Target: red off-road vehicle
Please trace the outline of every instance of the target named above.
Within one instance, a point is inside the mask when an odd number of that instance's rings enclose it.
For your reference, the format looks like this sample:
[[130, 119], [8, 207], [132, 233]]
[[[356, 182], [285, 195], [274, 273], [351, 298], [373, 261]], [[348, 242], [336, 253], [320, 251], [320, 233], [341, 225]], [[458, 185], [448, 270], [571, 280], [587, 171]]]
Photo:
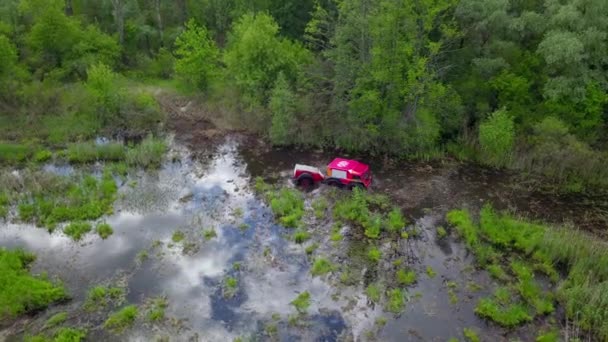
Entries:
[[319, 182], [327, 184], [332, 186], [343, 187], [350, 189], [357, 187], [364, 188], [369, 188], [372, 182], [372, 177], [368, 165], [357, 161], [340, 158], [335, 158], [327, 167], [327, 176], [316, 167], [298, 164], [295, 165], [293, 178], [296, 184], [307, 187]]

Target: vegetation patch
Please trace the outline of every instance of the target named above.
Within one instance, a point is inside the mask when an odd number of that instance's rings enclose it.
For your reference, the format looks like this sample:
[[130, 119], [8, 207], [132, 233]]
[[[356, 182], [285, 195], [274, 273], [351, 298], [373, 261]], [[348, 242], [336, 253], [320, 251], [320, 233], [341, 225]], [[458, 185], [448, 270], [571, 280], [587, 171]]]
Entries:
[[50, 328], [55, 327], [65, 322], [67, 318], [67, 312], [60, 312], [50, 317], [45, 323], [44, 327], [46, 328]]
[[380, 250], [377, 247], [373, 246], [371, 247], [370, 247], [368, 251], [367, 256], [369, 260], [375, 263], [379, 262], [382, 258], [382, 254]]
[[237, 294], [238, 290], [238, 281], [236, 278], [232, 277], [226, 277], [223, 282], [222, 288], [223, 292], [223, 296], [226, 298], [232, 298]]
[[71, 328], [63, 327], [57, 330], [56, 330], [52, 337], [48, 337], [44, 335], [40, 335], [30, 336], [26, 335], [24, 339], [25, 342], [79, 342], [84, 340], [87, 335], [87, 331], [83, 329]]
[[50, 304], [67, 298], [67, 294], [65, 289], [62, 285], [53, 283], [44, 277], [31, 275], [28, 271], [29, 265], [35, 260], [35, 256], [20, 250], [8, 250], [0, 247], [0, 319], [9, 319], [25, 313], [45, 308]]
[[88, 311], [95, 311], [108, 306], [110, 304], [116, 305], [120, 305], [124, 300], [125, 296], [125, 292], [123, 288], [117, 287], [96, 286], [90, 289], [87, 294], [87, 297], [84, 304], [84, 308]]
[[[482, 266], [486, 266], [492, 275], [509, 284], [514, 293], [504, 294], [511, 290], [498, 289], [492, 298], [484, 298], [477, 304], [476, 313], [492, 320], [504, 326], [515, 326], [532, 319], [537, 315], [545, 315], [554, 311], [554, 304], [556, 300], [565, 307], [567, 316], [600, 340], [608, 338], [608, 305], [600, 294], [605, 292], [608, 281], [608, 247], [584, 233], [568, 227], [563, 228], [549, 227], [511, 217], [507, 214], [496, 214], [491, 207], [487, 206], [481, 210], [479, 224], [474, 224], [468, 212], [459, 209], [448, 213], [448, 220], [464, 240], [467, 247], [476, 257]], [[544, 290], [536, 280], [536, 273], [541, 273], [553, 279], [557, 272], [552, 265], [561, 265], [568, 275], [556, 284], [555, 290]], [[508, 267], [500, 266], [500, 261], [505, 259], [510, 260]], [[504, 256], [497, 258], [491, 255], [497, 253]], [[533, 260], [532, 265], [521, 260]]]
[[386, 309], [390, 312], [395, 313], [399, 313], [404, 310], [405, 304], [405, 298], [404, 294], [402, 290], [398, 288], [394, 289], [388, 290], [388, 300], [386, 305]]
[[128, 149], [125, 156], [127, 164], [144, 168], [156, 168], [160, 167], [164, 155], [167, 149], [166, 141], [164, 139], [160, 139], [148, 136], [140, 143]]
[[92, 227], [90, 223], [84, 222], [74, 222], [69, 224], [64, 228], [63, 232], [67, 235], [71, 237], [74, 241], [78, 241], [82, 239], [81, 238], [92, 230]]
[[103, 239], [105, 240], [106, 239], [113, 234], [113, 230], [111, 226], [109, 224], [105, 223], [101, 223], [97, 225], [95, 230], [98, 235]]
[[294, 234], [293, 238], [294, 238], [295, 243], [300, 244], [301, 244], [310, 239], [310, 233], [306, 232], [308, 231], [301, 230], [297, 230]]
[[406, 222], [399, 209], [395, 208], [389, 212], [390, 206], [388, 197], [380, 195], [372, 195], [365, 191], [357, 188], [353, 190], [351, 195], [345, 199], [340, 200], [333, 208], [333, 216], [338, 221], [345, 222], [349, 222], [361, 228], [365, 236], [371, 239], [375, 239], [379, 238], [383, 228], [393, 231], [397, 231], [405, 226]]
[[129, 305], [114, 313], [110, 315], [104, 324], [104, 328], [114, 333], [119, 334], [123, 332], [127, 329], [131, 327], [134, 323], [138, 315], [138, 307], [135, 305]]
[[372, 283], [367, 286], [366, 290], [366, 294], [369, 300], [375, 303], [379, 303], [379, 302], [381, 298], [382, 291], [380, 285], [376, 283]]
[[407, 270], [399, 269], [396, 274], [396, 278], [398, 283], [403, 286], [407, 286], [411, 285], [416, 282], [416, 273], [412, 270]]
[[316, 276], [321, 276], [326, 274], [332, 271], [334, 267], [328, 260], [322, 257], [317, 257], [319, 258], [316, 258], [311, 269], [311, 273], [313, 277]]
[[293, 305], [300, 314], [305, 314], [307, 311], [311, 303], [310, 297], [310, 293], [307, 291], [305, 291], [301, 293], [289, 304]]
[[172, 240], [174, 243], [178, 243], [184, 240], [185, 238], [185, 234], [181, 231], [175, 231], [172, 235]]
[[208, 241], [216, 237], [217, 237], [217, 233], [216, 233], [215, 229], [211, 228], [212, 229], [205, 230], [203, 233], [204, 239]]
[[146, 319], [151, 322], [158, 322], [162, 321], [165, 317], [165, 311], [168, 306], [168, 302], [166, 297], [158, 297], [150, 299], [147, 304], [147, 308]]

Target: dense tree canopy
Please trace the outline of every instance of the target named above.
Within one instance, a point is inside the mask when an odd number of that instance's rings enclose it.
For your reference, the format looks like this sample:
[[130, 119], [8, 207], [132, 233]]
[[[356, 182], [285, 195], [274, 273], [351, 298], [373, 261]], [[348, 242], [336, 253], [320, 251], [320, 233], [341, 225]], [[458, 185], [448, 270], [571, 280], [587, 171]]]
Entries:
[[[604, 160], [608, 143], [608, 20], [608, 3], [604, 0], [282, 0], [8, 0], [0, 2], [0, 76], [4, 111], [11, 105], [25, 106], [24, 96], [47, 84], [82, 82], [105, 69], [133, 78], [175, 78], [193, 90], [238, 112], [244, 126], [253, 127], [279, 145], [304, 144], [403, 157], [432, 157], [447, 152], [492, 165], [530, 169], [567, 178], [588, 177], [577, 165], [573, 153], [598, 162]], [[551, 159], [558, 146], [571, 152], [571, 158]], [[247, 124], [247, 118], [265, 123], [261, 126]], [[46, 103], [43, 96], [35, 103]]]

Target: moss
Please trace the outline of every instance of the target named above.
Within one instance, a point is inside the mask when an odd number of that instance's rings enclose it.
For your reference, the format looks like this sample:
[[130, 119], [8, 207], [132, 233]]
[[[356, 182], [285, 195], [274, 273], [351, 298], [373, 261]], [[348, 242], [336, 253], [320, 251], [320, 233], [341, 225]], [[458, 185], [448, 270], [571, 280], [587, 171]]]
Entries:
[[311, 271], [312, 276], [319, 276], [324, 275], [332, 271], [333, 270], [333, 266], [327, 259], [320, 257], [318, 257], [314, 262]]
[[138, 315], [139, 310], [136, 305], [129, 305], [114, 313], [110, 315], [104, 324], [104, 328], [114, 333], [120, 334], [133, 325]]
[[79, 241], [85, 235], [92, 230], [92, 228], [91, 224], [84, 222], [74, 222], [69, 224], [64, 228], [63, 232], [67, 235], [71, 237], [74, 241]]
[[113, 234], [113, 230], [111, 226], [109, 224], [105, 223], [101, 223], [97, 225], [95, 231], [96, 229], [97, 234], [103, 239], [106, 239]]
[[306, 313], [310, 305], [310, 293], [307, 291], [300, 293], [290, 304], [294, 306], [298, 312], [298, 313], [302, 314]]

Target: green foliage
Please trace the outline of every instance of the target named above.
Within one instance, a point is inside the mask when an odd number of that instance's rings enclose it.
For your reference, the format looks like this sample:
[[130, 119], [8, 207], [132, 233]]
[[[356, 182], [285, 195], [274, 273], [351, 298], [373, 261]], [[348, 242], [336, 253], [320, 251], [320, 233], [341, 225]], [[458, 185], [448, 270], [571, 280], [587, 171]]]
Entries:
[[231, 298], [235, 296], [238, 291], [238, 281], [236, 278], [230, 277], [226, 277], [223, 282], [222, 291], [223, 289], [223, 296], [226, 298]]
[[375, 303], [379, 303], [379, 302], [381, 298], [381, 292], [380, 285], [376, 283], [370, 283], [366, 289], [366, 294], [369, 300]]
[[251, 104], [259, 104], [266, 103], [272, 88], [280, 72], [282, 72], [287, 80], [293, 81], [302, 65], [310, 58], [308, 52], [301, 45], [278, 36], [279, 27], [271, 16], [265, 13], [245, 14], [235, 23], [228, 39], [228, 46], [224, 55], [224, 59], [227, 69], [227, 73], [244, 96], [244, 100]]
[[123, 98], [124, 94], [118, 83], [120, 82], [119, 77], [111, 68], [104, 64], [94, 64], [87, 71], [87, 78], [86, 87], [93, 99], [95, 99], [98, 118], [102, 124], [107, 124], [118, 118], [121, 104], [124, 100]]
[[105, 240], [106, 239], [111, 235], [113, 234], [113, 230], [111, 226], [109, 224], [105, 223], [101, 223], [97, 225], [95, 229], [96, 233], [103, 239]]
[[44, 277], [30, 275], [28, 271], [29, 265], [35, 260], [35, 256], [27, 253], [21, 250], [8, 250], [0, 247], [0, 319], [7, 319], [14, 318], [19, 315], [33, 311], [45, 308], [52, 303], [67, 298], [67, 293], [63, 286], [59, 284], [54, 284]]
[[392, 208], [394, 209], [389, 212], [388, 217], [387, 228], [391, 231], [397, 232], [398, 231], [402, 229], [406, 226], [406, 221], [403, 217], [401, 210], [398, 208]]
[[32, 151], [31, 147], [24, 145], [13, 144], [5, 143], [0, 143], [0, 163], [15, 164], [24, 162], [32, 155]]
[[313, 277], [317, 276], [321, 276], [326, 274], [330, 272], [334, 269], [334, 266], [326, 259], [322, 257], [317, 257], [319, 258], [316, 258], [313, 264], [311, 269], [311, 273]]
[[304, 213], [304, 201], [300, 192], [296, 190], [287, 188], [281, 188], [278, 192], [270, 194], [270, 204], [273, 212], [284, 226], [292, 228], [299, 226], [302, 217]]
[[79, 241], [85, 235], [92, 230], [92, 225], [86, 222], [74, 222], [69, 224], [64, 228], [63, 232], [67, 235], [71, 237], [74, 241]]
[[301, 293], [289, 304], [293, 305], [300, 314], [305, 314], [307, 311], [310, 305], [310, 293], [307, 291], [305, 291]]
[[162, 321], [165, 317], [165, 311], [168, 306], [167, 298], [163, 297], [158, 297], [152, 299], [148, 304], [148, 310], [146, 314], [146, 319], [151, 322], [158, 322]]
[[325, 197], [321, 197], [312, 202], [312, 207], [314, 211], [314, 214], [317, 219], [323, 219], [325, 215], [325, 212], [328, 207], [328, 203], [326, 198]]
[[45, 323], [45, 327], [48, 328], [54, 327], [59, 325], [66, 321], [67, 317], [67, 312], [60, 312], [50, 317]]
[[479, 342], [481, 341], [477, 334], [473, 329], [469, 328], [464, 328], [463, 330], [463, 334], [468, 342]]
[[554, 330], [548, 332], [539, 334], [536, 339], [536, 342], [556, 342], [560, 341], [560, 337], [559, 332], [560, 331]]
[[396, 313], [400, 313], [404, 309], [405, 305], [405, 298], [404, 294], [401, 289], [396, 288], [388, 291], [388, 301], [386, 305], [386, 309], [391, 312]]
[[279, 72], [274, 87], [271, 92], [269, 106], [272, 116], [269, 134], [271, 142], [275, 145], [285, 145], [293, 141], [294, 132], [296, 120], [295, 116], [296, 108], [296, 100], [295, 96], [291, 90], [283, 72]]
[[119, 305], [124, 299], [125, 294], [123, 288], [115, 287], [97, 286], [92, 288], [88, 291], [86, 299], [84, 304], [84, 308], [88, 311], [95, 311], [105, 307], [111, 304]]
[[506, 110], [502, 109], [494, 112], [479, 126], [479, 141], [484, 158], [484, 161], [491, 165], [498, 166], [503, 166], [507, 164], [511, 155], [514, 143], [515, 132], [513, 119]]
[[382, 254], [380, 250], [377, 247], [373, 246], [371, 247], [370, 247], [368, 251], [367, 256], [369, 260], [375, 263], [379, 262], [382, 258]]
[[172, 235], [172, 240], [174, 243], [178, 243], [184, 240], [185, 236], [185, 234], [181, 231], [175, 231]]
[[143, 168], [156, 168], [160, 167], [162, 160], [167, 149], [166, 141], [163, 139], [155, 138], [151, 136], [148, 136], [137, 145], [129, 149], [126, 153], [126, 161], [129, 165], [142, 167]]
[[314, 251], [320, 246], [316, 243], [313, 243], [305, 248], [305, 251], [307, 255], [313, 255], [311, 254], [315, 252]]
[[27, 336], [26, 334], [24, 341], [29, 342], [79, 342], [85, 339], [87, 334], [87, 331], [83, 329], [69, 328], [63, 327], [55, 331], [52, 338], [48, 338], [43, 335]]
[[398, 283], [403, 286], [407, 286], [411, 285], [416, 282], [416, 273], [412, 270], [407, 270], [399, 269], [396, 274], [396, 278]]
[[445, 238], [448, 234], [445, 228], [441, 226], [437, 227], [437, 238], [441, 239]]
[[502, 305], [498, 303], [493, 299], [489, 298], [482, 298], [477, 305], [475, 309], [475, 313], [482, 317], [487, 318], [505, 327], [514, 327], [519, 325], [532, 319], [527, 310], [522, 304], [516, 304]]
[[436, 273], [431, 266], [427, 266], [426, 269], [427, 276], [430, 278], [434, 278], [436, 275]]
[[138, 307], [135, 305], [129, 305], [114, 313], [110, 315], [104, 323], [103, 327], [109, 330], [114, 333], [119, 334], [125, 331], [125, 330], [133, 325], [138, 315]]
[[294, 234], [294, 240], [297, 244], [301, 244], [310, 239], [310, 233], [307, 232], [302, 230], [297, 230]]
[[218, 236], [214, 228], [206, 230], [203, 231], [203, 235], [205, 239], [207, 241], [212, 239]]
[[205, 27], [198, 26], [195, 21], [192, 19], [186, 23], [185, 30], [178, 37], [175, 42], [176, 48], [175, 52], [176, 56], [175, 67], [176, 76], [197, 89], [205, 91], [209, 88], [210, 84], [218, 76], [219, 66], [219, 52], [213, 41], [210, 37]]

